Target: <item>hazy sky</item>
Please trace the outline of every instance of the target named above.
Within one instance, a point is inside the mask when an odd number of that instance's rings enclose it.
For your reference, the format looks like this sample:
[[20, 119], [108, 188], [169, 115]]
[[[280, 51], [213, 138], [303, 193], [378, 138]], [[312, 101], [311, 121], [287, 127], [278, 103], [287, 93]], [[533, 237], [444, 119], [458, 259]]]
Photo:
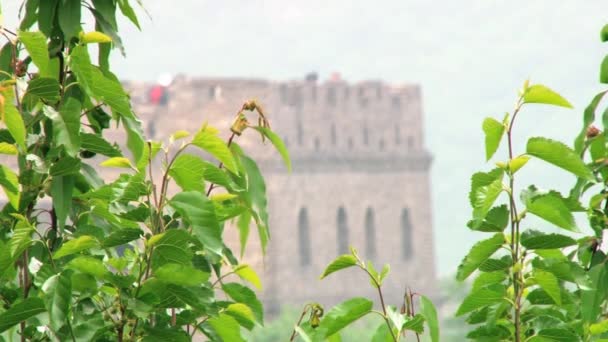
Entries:
[[[422, 84], [427, 145], [435, 158], [432, 171], [433, 185], [434, 228], [436, 239], [436, 254], [441, 276], [452, 274], [468, 248], [481, 234], [471, 234], [465, 226], [471, 212], [468, 202], [469, 177], [472, 172], [491, 168], [493, 164], [485, 165], [481, 122], [485, 116], [501, 117], [512, 108], [518, 89], [526, 78], [548, 85], [561, 93], [575, 105], [575, 110], [528, 108], [519, 119], [516, 149], [523, 152], [525, 136], [542, 135], [557, 138], [570, 144], [575, 134], [571, 127], [580, 128], [583, 109], [599, 87], [597, 80], [599, 65], [608, 47], [599, 43], [599, 32], [604, 23], [608, 23], [608, 3], [604, 0], [500, 0], [405, 0], [365, 1], [349, 0], [265, 1], [225, 0], [221, 1], [193, 0], [173, 1], [143, 0], [152, 20], [141, 15], [142, 33], [125, 22], [121, 27], [123, 39], [127, 48], [127, 59], [115, 58], [113, 67], [120, 78], [154, 80], [160, 73], [167, 72], [209, 76], [254, 77], [280, 79], [300, 78], [309, 71], [318, 71], [323, 79], [332, 71], [338, 71], [349, 81], [372, 79]], [[573, 180], [565, 173], [534, 162], [521, 172], [523, 178], [518, 185], [527, 185], [534, 181], [544, 187], [560, 182], [559, 190], [567, 191]], [[14, 0], [3, 6], [8, 26], [17, 8]], [[538, 222], [538, 229], [547, 226]]]

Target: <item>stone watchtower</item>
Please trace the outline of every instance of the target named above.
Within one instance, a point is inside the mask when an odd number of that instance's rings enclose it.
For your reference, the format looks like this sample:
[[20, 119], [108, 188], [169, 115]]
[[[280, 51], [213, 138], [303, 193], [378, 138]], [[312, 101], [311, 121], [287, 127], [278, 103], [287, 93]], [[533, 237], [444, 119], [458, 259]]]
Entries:
[[385, 286], [388, 303], [400, 306], [405, 288], [433, 296], [435, 292], [435, 271], [429, 173], [431, 158], [424, 145], [420, 87], [411, 85], [397, 87], [374, 81], [349, 84], [338, 79], [321, 83], [312, 75], [303, 80], [286, 82], [240, 79], [210, 79], [177, 77], [160, 97], [153, 84], [130, 83], [135, 109], [144, 122], [150, 138], [163, 139], [179, 128], [194, 131], [204, 120], [226, 132], [235, 114], [245, 100], [256, 98], [264, 107], [274, 130], [285, 139], [293, 161], [293, 172], [289, 175], [282, 165], [278, 155], [271, 147], [261, 148], [257, 136], [250, 131], [237, 141], [258, 160], [266, 178], [269, 206], [271, 235], [266, 262], [262, 262], [254, 232], [245, 256], [262, 276], [264, 286], [263, 297], [270, 310], [284, 303], [301, 305], [312, 300], [329, 306], [349, 296], [376, 296], [361, 270], [351, 269], [321, 281], [317, 280], [325, 266], [338, 255], [348, 253], [350, 246], [356, 247], [362, 257], [373, 261], [379, 270], [385, 262], [390, 264], [391, 272]]

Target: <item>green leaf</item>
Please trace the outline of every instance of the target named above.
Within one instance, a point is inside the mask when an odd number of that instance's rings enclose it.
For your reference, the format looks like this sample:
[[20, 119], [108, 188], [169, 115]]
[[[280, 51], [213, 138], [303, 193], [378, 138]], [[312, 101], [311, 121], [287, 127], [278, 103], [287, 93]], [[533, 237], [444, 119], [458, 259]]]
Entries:
[[18, 177], [11, 169], [4, 165], [0, 165], [0, 185], [3, 189], [11, 205], [15, 210], [19, 209], [20, 194]]
[[486, 260], [496, 252], [505, 242], [503, 234], [498, 233], [488, 239], [480, 241], [475, 244], [464, 258], [458, 267], [457, 278], [460, 282], [464, 280], [472, 273]]
[[536, 336], [544, 339], [540, 340], [531, 339], [528, 341], [536, 341], [540, 342], [542, 341], [567, 342], [580, 341], [579, 337], [568, 329], [560, 328], [548, 328], [546, 329], [540, 330]]
[[118, 4], [121, 11], [123, 15], [129, 19], [137, 28], [141, 30], [137, 17], [133, 9], [130, 5], [128, 0], [118, 0]]
[[208, 280], [210, 274], [186, 265], [174, 263], [168, 263], [156, 269], [154, 275], [159, 279], [167, 283], [184, 286], [199, 286]]
[[66, 41], [73, 37], [76, 37], [80, 31], [81, 11], [81, 5], [80, 0], [62, 0], [61, 6], [57, 13], [59, 21], [59, 25], [64, 34]]
[[499, 303], [503, 301], [506, 294], [506, 291], [504, 286], [497, 284], [487, 286], [470, 293], [463, 301], [456, 312], [456, 316], [460, 316], [474, 310]]
[[481, 172], [476, 173], [472, 176], [471, 185], [471, 190], [469, 194], [469, 198], [473, 209], [473, 220], [478, 222], [484, 219], [493, 204], [503, 190], [502, 180], [504, 175], [504, 171], [497, 168], [487, 173]]
[[143, 338], [142, 342], [164, 342], [168, 341], [175, 342], [190, 342], [191, 340], [190, 336], [183, 330], [175, 327], [174, 328], [160, 327], [150, 327], [146, 326], [144, 329], [146, 334]]
[[201, 310], [206, 310], [207, 308], [205, 302], [209, 302], [214, 293], [211, 291], [208, 292], [208, 297], [202, 296], [200, 290], [192, 290], [192, 289], [168, 283], [166, 287], [167, 291], [186, 304], [196, 309]]
[[295, 327], [294, 325], [294, 329], [297, 333], [297, 337], [298, 335], [300, 339], [305, 342], [313, 342], [313, 341], [306, 331], [303, 330], [300, 326], [296, 325]]
[[206, 151], [223, 163], [224, 167], [235, 174], [238, 174], [237, 166], [231, 151], [223, 140], [217, 136], [218, 132], [217, 129], [204, 125], [194, 137], [192, 141], [192, 144]]
[[271, 130], [264, 127], [256, 126], [252, 128], [254, 128], [264, 136], [268, 138], [275, 147], [281, 156], [287, 168], [288, 172], [291, 172], [292, 168], [291, 160], [287, 149], [284, 143], [280, 137]]
[[262, 285], [259, 277], [252, 267], [248, 265], [238, 265], [234, 271], [240, 278], [250, 283], [255, 286], [258, 290], [262, 290]]
[[98, 246], [98, 241], [92, 236], [88, 235], [84, 235], [68, 241], [63, 244], [60, 248], [54, 255], [53, 259], [58, 259], [63, 257], [81, 252]]
[[106, 160], [99, 164], [102, 166], [108, 167], [123, 168], [135, 169], [135, 168], [131, 163], [129, 159], [124, 157], [113, 157]]
[[221, 341], [228, 342], [233, 342], [245, 341], [242, 337], [240, 333], [240, 328], [239, 324], [236, 319], [229, 315], [221, 312], [218, 316], [210, 318], [208, 321], [209, 324], [217, 334], [220, 337]]
[[253, 328], [255, 324], [255, 318], [251, 309], [247, 305], [240, 303], [234, 303], [236, 304], [231, 304], [226, 308], [225, 313], [231, 316], [237, 320], [239, 324], [249, 330]]
[[589, 326], [589, 330], [592, 335], [599, 335], [608, 332], [608, 319], [602, 321], [598, 323], [592, 324]]
[[559, 94], [547, 87], [543, 85], [537, 84], [538, 85], [533, 85], [527, 88], [523, 96], [523, 103], [533, 103], [546, 104], [564, 107], [569, 108], [573, 108], [571, 104], [564, 98]]
[[143, 232], [139, 229], [127, 228], [119, 229], [114, 231], [102, 241], [102, 248], [108, 248], [123, 245], [131, 241], [139, 239]]
[[594, 97], [590, 103], [585, 109], [583, 117], [583, 125], [581, 129], [574, 142], [575, 152], [580, 155], [584, 147], [584, 143], [586, 139], [587, 130], [589, 127], [595, 120], [596, 111], [599, 104], [605, 95], [608, 91], [602, 91], [594, 96]]
[[[22, 19], [18, 29], [22, 30], [27, 30], [37, 21], [38, 17], [36, 12], [38, 5], [39, 0], [29, 0], [23, 2], [20, 9], [19, 16]], [[25, 16], [22, 12], [25, 6]], [[0, 7], [0, 16], [2, 16], [2, 11]]]
[[1, 333], [29, 318], [46, 311], [43, 300], [37, 297], [30, 297], [19, 303], [13, 305], [7, 310], [1, 313], [0, 314], [0, 333]]
[[390, 270], [390, 266], [389, 264], [385, 264], [383, 267], [379, 276], [379, 282], [381, 285], [388, 274]]
[[509, 161], [509, 167], [511, 174], [514, 174], [521, 168], [529, 161], [530, 157], [526, 155], [521, 155]]
[[50, 0], [46, 1], [40, 1], [38, 11], [38, 26], [40, 29], [47, 37], [51, 37], [51, 31], [55, 17], [58, 0]]
[[174, 161], [169, 171], [170, 175], [177, 184], [181, 187], [183, 191], [189, 191], [193, 190], [201, 192], [205, 191], [204, 177], [205, 165], [204, 161], [200, 157], [190, 154], [180, 154]]
[[[402, 314], [393, 306], [389, 306], [386, 308], [387, 312], [387, 316], [389, 320], [392, 324], [396, 331], [396, 335], [400, 335], [403, 327], [406, 321], [407, 320], [411, 319], [404, 314]], [[422, 327], [422, 324], [419, 325]]]
[[512, 259], [510, 255], [506, 255], [498, 259], [492, 258], [486, 259], [479, 267], [480, 272], [492, 272], [502, 270], [504, 270], [513, 265]]
[[53, 201], [53, 206], [57, 219], [57, 224], [61, 231], [64, 227], [70, 210], [72, 206], [73, 193], [74, 187], [74, 176], [56, 176], [52, 178], [51, 189], [51, 194]]
[[421, 314], [417, 314], [412, 317], [407, 319], [404, 325], [403, 326], [403, 330], [408, 330], [413, 331], [419, 334], [423, 332], [424, 328], [423, 323], [424, 325], [424, 318]]
[[169, 137], [170, 142], [173, 142], [184, 138], [189, 136], [191, 134], [187, 131], [183, 130], [179, 130], [170, 135], [170, 139]]
[[495, 207], [489, 210], [484, 220], [482, 221], [476, 221], [472, 220], [467, 223], [467, 226], [471, 229], [476, 231], [487, 232], [501, 232], [505, 229], [508, 224], [509, 220], [509, 208], [505, 205], [500, 205], [502, 206]]
[[79, 36], [80, 41], [84, 44], [97, 43], [108, 43], [112, 42], [112, 38], [109, 36], [101, 32], [95, 31], [85, 33], [81, 32]]
[[[557, 192], [551, 192], [534, 196], [525, 200], [526, 206], [528, 212], [535, 215], [564, 229], [572, 231], [578, 231], [573, 215], [564, 199]], [[526, 191], [522, 192], [522, 197], [526, 195]]]
[[15, 260], [20, 257], [25, 250], [32, 244], [31, 236], [35, 229], [26, 221], [20, 221], [17, 225], [13, 233], [13, 237], [9, 240], [10, 250], [10, 254], [13, 260]]
[[[241, 153], [239, 153], [240, 159], [246, 174], [248, 186], [246, 195], [244, 196], [246, 199], [257, 213], [257, 216], [253, 215], [258, 228], [258, 233], [263, 253], [265, 253], [267, 244], [269, 239], [269, 227], [267, 206], [266, 187], [264, 179], [255, 161]], [[234, 143], [233, 147], [238, 148]]]
[[431, 300], [426, 297], [421, 295], [420, 298], [420, 312], [425, 319], [429, 328], [429, 332], [432, 342], [440, 342], [439, 328], [439, 324], [437, 312], [435, 307]]
[[505, 126], [500, 122], [492, 118], [486, 118], [483, 122], [482, 128], [485, 134], [485, 142], [486, 156], [486, 160], [490, 160], [498, 148], [503, 135], [505, 130]]
[[337, 271], [357, 265], [357, 259], [352, 255], [346, 254], [338, 257], [328, 265], [323, 273], [319, 278], [322, 279], [333, 273]]
[[539, 269], [534, 269], [534, 278], [536, 282], [553, 300], [557, 305], [562, 305], [561, 294], [558, 279], [552, 273]]
[[600, 37], [602, 42], [607, 42], [608, 40], [608, 24], [606, 24], [602, 29], [600, 35]]
[[596, 322], [602, 311], [601, 306], [608, 292], [608, 278], [605, 265], [603, 264], [599, 264], [594, 266], [587, 272], [590, 282], [594, 286], [590, 289], [586, 290], [581, 290], [581, 303], [580, 307], [582, 320], [586, 323]]
[[22, 150], [26, 150], [25, 138], [26, 140], [26, 128], [22, 116], [14, 105], [15, 96], [14, 98], [14, 87], [8, 87], [2, 91], [1, 97], [2, 95], [4, 98], [4, 102], [3, 111], [0, 111], [1, 117], [0, 119], [4, 122], [11, 135], [17, 144]]
[[572, 173], [575, 175], [588, 180], [594, 180], [593, 174], [586, 166], [579, 156], [574, 151], [564, 144], [558, 141], [540, 137], [529, 138], [527, 145], [526, 153], [530, 155], [538, 158], [554, 165]]
[[27, 93], [37, 96], [45, 100], [52, 102], [57, 102], [60, 98], [60, 86], [57, 80], [53, 78], [43, 77], [39, 77], [32, 80], [28, 83]]
[[17, 147], [13, 144], [12, 144], [5, 142], [0, 142], [0, 154], [14, 155], [18, 154], [18, 150]]
[[63, 271], [62, 273], [52, 276], [44, 282], [42, 289], [45, 294], [45, 300], [50, 319], [50, 324], [54, 331], [58, 331], [70, 318], [69, 313], [71, 305], [72, 286], [71, 281], [71, 271]]
[[73, 175], [78, 174], [80, 170], [81, 165], [81, 161], [82, 160], [67, 156], [58, 160], [58, 161], [51, 165], [49, 172], [51, 176], [56, 177], [60, 176]]
[[530, 249], [550, 249], [561, 248], [571, 246], [576, 244], [576, 240], [575, 240], [570, 237], [563, 235], [553, 233], [551, 234], [546, 234], [539, 231], [529, 229], [525, 231], [521, 234], [521, 238], [520, 242], [525, 248]]
[[386, 323], [382, 322], [376, 329], [372, 338], [372, 342], [394, 342], [394, 341], [390, 332], [389, 328]]
[[45, 35], [41, 32], [32, 32], [18, 31], [18, 37], [25, 47], [33, 62], [37, 66], [41, 76], [44, 77], [54, 77], [50, 74], [49, 57]]
[[221, 228], [216, 217], [214, 204], [202, 193], [195, 191], [187, 191], [176, 194], [170, 201], [170, 205], [175, 209], [189, 222], [192, 227], [192, 231], [205, 247], [211, 251], [219, 255], [222, 253], [223, 246], [221, 234]]
[[152, 255], [152, 266], [154, 270], [167, 263], [177, 263], [185, 265], [190, 265], [193, 254], [189, 246], [191, 238], [187, 231], [180, 229], [171, 229], [163, 233], [152, 237], [149, 241], [150, 246], [154, 247], [154, 251]]
[[116, 80], [105, 76], [103, 72], [92, 65], [90, 59], [86, 46], [81, 45], [74, 48], [70, 55], [70, 65], [80, 84], [90, 96], [110, 106], [113, 111], [118, 114], [127, 133], [127, 146], [132, 154], [137, 165], [142, 158], [148, 158], [143, 153], [145, 144], [142, 133], [141, 124], [134, 115], [131, 110], [129, 99], [121, 84]]
[[88, 256], [80, 256], [73, 259], [68, 263], [68, 267], [79, 271], [83, 273], [89, 274], [94, 276], [99, 279], [103, 279], [108, 273], [107, 269], [105, 267], [100, 259], [94, 257]]
[[53, 140], [56, 145], [63, 145], [67, 153], [72, 157], [76, 156], [80, 149], [81, 144], [80, 131], [80, 119], [81, 109], [80, 102], [74, 98], [68, 97], [61, 106], [59, 113], [57, 113], [51, 106], [45, 106], [44, 111], [45, 115], [50, 118], [53, 123]]
[[222, 290], [231, 298], [236, 302], [245, 304], [253, 311], [255, 318], [258, 323], [263, 324], [263, 307], [261, 302], [257, 298], [254, 292], [249, 288], [237, 283], [227, 283], [222, 285]]
[[608, 83], [608, 55], [606, 56], [605, 56], [601, 64], [600, 69], [600, 82], [605, 84]]
[[237, 223], [237, 227], [239, 231], [239, 239], [241, 248], [240, 249], [240, 253], [241, 259], [245, 252], [246, 245], [248, 238], [250, 230], [250, 225], [252, 217], [251, 212], [248, 210], [241, 214], [238, 218]]
[[330, 309], [325, 315], [321, 321], [320, 327], [324, 329], [325, 333], [324, 336], [328, 337], [336, 333], [344, 328], [372, 311], [373, 306], [373, 302], [365, 298], [352, 298], [337, 305]]
[[81, 149], [86, 150], [103, 155], [109, 157], [121, 157], [122, 153], [118, 149], [103, 138], [94, 134], [88, 133], [81, 133]]
[[7, 274], [9, 270], [14, 270], [14, 261], [11, 255], [10, 247], [1, 240], [0, 241], [0, 280], [4, 280], [6, 278], [10, 278], [12, 279], [10, 274]]
[[496, 271], [494, 272], [486, 272], [480, 273], [473, 283], [471, 288], [471, 292], [474, 292], [481, 288], [489, 285], [502, 283], [506, 278], [508, 274], [504, 271]]

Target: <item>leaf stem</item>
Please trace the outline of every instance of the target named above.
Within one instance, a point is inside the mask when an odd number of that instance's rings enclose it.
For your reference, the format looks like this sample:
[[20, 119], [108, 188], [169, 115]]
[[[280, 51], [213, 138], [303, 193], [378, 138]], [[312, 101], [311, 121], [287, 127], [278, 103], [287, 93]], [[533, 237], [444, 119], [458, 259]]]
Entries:
[[294, 341], [295, 338], [297, 334], [296, 327], [299, 327], [304, 317], [310, 308], [310, 304], [306, 304], [294, 328], [290, 338], [289, 341]]
[[380, 283], [377, 280], [361, 262], [359, 259], [359, 263], [358, 266], [367, 273], [377, 289], [383, 312], [383, 317], [384, 317], [392, 336], [394, 341], [398, 341], [387, 318], [387, 312]]
[[[509, 199], [511, 240], [510, 246], [512, 255], [513, 267], [519, 262], [519, 223], [517, 209], [514, 194], [514, 175], [511, 171], [509, 166], [509, 186], [510, 192], [508, 192]], [[514, 314], [515, 342], [520, 342], [521, 328], [520, 316], [521, 312], [520, 303], [520, 287], [519, 285], [520, 271], [513, 272], [514, 301]], [[508, 128], [507, 133], [509, 165], [513, 159], [513, 144], [512, 140], [514, 123], [518, 113], [519, 113], [523, 103], [523, 99], [521, 96], [518, 101]]]

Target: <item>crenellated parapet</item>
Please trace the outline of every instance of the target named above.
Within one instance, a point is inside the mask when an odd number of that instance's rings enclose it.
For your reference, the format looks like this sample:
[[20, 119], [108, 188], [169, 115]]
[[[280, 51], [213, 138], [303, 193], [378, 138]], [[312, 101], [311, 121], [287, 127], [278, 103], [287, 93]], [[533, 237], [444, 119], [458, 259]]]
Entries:
[[[168, 87], [162, 87], [165, 96], [163, 102], [151, 97], [152, 91], [160, 86], [153, 83], [127, 83], [137, 112], [149, 125], [145, 127], [149, 136], [169, 136], [173, 127], [184, 127], [205, 120], [221, 128], [227, 128], [240, 105], [245, 101], [254, 98], [265, 108], [275, 131], [279, 133], [286, 143], [297, 165], [310, 170], [326, 169], [334, 165], [338, 167], [357, 166], [354, 168], [388, 170], [390, 164], [397, 170], [427, 170], [432, 160], [424, 145], [422, 104], [420, 87], [416, 85], [393, 85], [378, 81], [368, 81], [349, 83], [339, 79], [319, 82], [313, 78], [280, 82], [255, 79], [207, 78], [192, 78], [178, 75]], [[274, 155], [261, 151], [258, 157], [273, 159]], [[381, 162], [384, 166], [378, 168], [372, 165]], [[273, 160], [268, 160], [262, 163], [273, 165]]]

